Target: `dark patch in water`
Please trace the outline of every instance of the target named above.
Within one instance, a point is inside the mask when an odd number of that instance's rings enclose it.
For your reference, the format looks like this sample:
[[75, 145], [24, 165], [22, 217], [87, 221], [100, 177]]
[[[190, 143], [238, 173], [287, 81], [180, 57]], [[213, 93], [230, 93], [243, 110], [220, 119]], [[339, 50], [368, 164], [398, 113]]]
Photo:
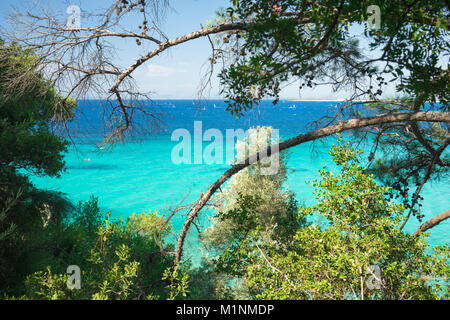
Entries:
[[101, 142], [101, 140], [99, 139], [94, 140], [90, 140], [87, 138], [84, 140], [83, 138], [82, 140], [82, 136], [80, 136], [81, 138], [76, 140], [76, 142], [75, 140], [76, 145], [90, 145], [94, 146]]
[[89, 165], [71, 166], [67, 166], [66, 169], [69, 170], [115, 170], [119, 168], [117, 165], [103, 164], [87, 164]]
[[302, 168], [288, 168], [293, 172], [306, 172], [309, 170]]

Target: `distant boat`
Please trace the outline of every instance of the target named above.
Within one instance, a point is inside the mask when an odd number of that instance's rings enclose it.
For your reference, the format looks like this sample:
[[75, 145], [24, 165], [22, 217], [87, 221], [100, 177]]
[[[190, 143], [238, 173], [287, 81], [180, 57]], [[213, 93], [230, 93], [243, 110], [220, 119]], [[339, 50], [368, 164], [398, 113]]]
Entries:
[[174, 105], [173, 103], [172, 108], [176, 108], [175, 103]]
[[292, 109], [296, 109], [295, 103], [293, 106], [290, 106], [287, 108]]

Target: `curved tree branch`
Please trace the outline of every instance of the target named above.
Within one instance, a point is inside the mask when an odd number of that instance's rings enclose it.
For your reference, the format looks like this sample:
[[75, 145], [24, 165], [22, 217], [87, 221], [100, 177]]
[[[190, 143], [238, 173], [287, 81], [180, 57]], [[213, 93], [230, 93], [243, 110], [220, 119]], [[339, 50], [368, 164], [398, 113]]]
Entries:
[[[450, 143], [450, 139], [448, 138], [441, 146], [440, 148], [435, 151], [432, 157], [431, 162], [428, 167], [427, 171], [423, 180], [419, 187], [416, 190], [414, 194], [413, 200], [408, 214], [400, 229], [401, 230], [404, 228], [410, 217], [413, 212], [421, 191], [426, 182], [430, 179], [432, 171], [435, 165], [439, 160], [440, 162], [440, 157], [446, 148]], [[412, 122], [417, 126], [417, 121]]]
[[448, 210], [436, 216], [422, 224], [414, 233], [413, 235], [417, 236], [421, 233], [437, 225], [443, 221], [449, 218], [450, 218], [450, 210]]
[[280, 152], [303, 143], [315, 140], [345, 131], [379, 124], [388, 123], [409, 121], [450, 122], [450, 112], [436, 111], [420, 111], [418, 112], [401, 112], [384, 114], [361, 118], [346, 120], [305, 134], [301, 134], [295, 137], [265, 149], [249, 157], [242, 163], [235, 164], [228, 170], [213, 184], [209, 188], [206, 192], [202, 194], [191, 211], [183, 227], [178, 240], [175, 261], [177, 265], [181, 260], [185, 239], [192, 223], [202, 209], [214, 194], [227, 180], [240, 171], [252, 164], [258, 161], [271, 156], [273, 151], [273, 153]]
[[124, 79], [128, 76], [141, 65], [145, 62], [150, 59], [169, 48], [180, 44], [188, 41], [214, 34], [220, 33], [226, 31], [245, 30], [249, 30], [249, 24], [243, 23], [230, 23], [228, 24], [223, 24], [216, 26], [199, 30], [182, 36], [159, 43], [158, 47], [140, 58], [132, 65], [119, 75], [116, 82], [110, 90], [110, 92], [115, 92]]

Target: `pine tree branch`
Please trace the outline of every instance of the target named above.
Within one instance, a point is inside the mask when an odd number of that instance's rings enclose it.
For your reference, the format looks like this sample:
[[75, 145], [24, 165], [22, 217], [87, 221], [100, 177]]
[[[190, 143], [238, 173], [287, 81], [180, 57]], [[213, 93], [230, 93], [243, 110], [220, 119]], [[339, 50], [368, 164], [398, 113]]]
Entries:
[[421, 233], [432, 228], [440, 223], [445, 220], [449, 218], [450, 218], [450, 210], [448, 210], [436, 216], [422, 224], [414, 233], [413, 235], [417, 236]]

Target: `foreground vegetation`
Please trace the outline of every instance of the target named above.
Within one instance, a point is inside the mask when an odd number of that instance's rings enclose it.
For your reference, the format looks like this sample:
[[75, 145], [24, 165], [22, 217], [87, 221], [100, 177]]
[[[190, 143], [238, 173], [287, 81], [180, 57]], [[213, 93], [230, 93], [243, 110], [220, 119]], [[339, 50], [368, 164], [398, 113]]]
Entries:
[[[312, 183], [317, 203], [311, 207], [300, 206], [292, 193], [284, 186], [287, 176], [286, 164], [287, 154], [281, 153], [279, 172], [274, 175], [263, 175], [261, 171], [263, 164], [259, 162], [241, 171], [230, 180], [226, 189], [214, 198], [216, 216], [202, 239], [205, 253], [200, 267], [194, 267], [186, 263], [174, 265], [173, 247], [166, 238], [171, 229], [167, 219], [155, 212], [134, 214], [125, 220], [112, 221], [109, 214], [100, 213], [96, 197], [73, 206], [60, 195], [37, 190], [19, 170], [21, 162], [13, 161], [0, 169], [11, 174], [2, 185], [2, 198], [28, 186], [27, 193], [20, 192], [15, 199], [3, 201], [0, 247], [2, 256], [0, 293], [6, 299], [448, 299], [449, 245], [436, 247], [430, 256], [425, 234], [413, 235], [404, 233], [400, 228], [405, 216], [404, 206], [389, 199], [389, 187], [378, 184], [371, 173], [359, 164], [358, 154], [349, 143], [340, 138], [329, 153], [340, 168], [339, 174], [323, 168], [320, 172], [320, 179]], [[250, 144], [256, 142], [259, 148], [269, 143], [271, 128], [257, 128], [238, 145], [238, 158], [249, 154]], [[68, 288], [71, 281], [67, 267], [77, 265], [81, 271], [80, 287]], [[59, 166], [46, 174], [58, 174], [62, 169], [62, 147], [48, 150]], [[42, 169], [45, 163], [26, 161], [31, 168]], [[49, 139], [66, 143], [47, 131]], [[310, 222], [317, 216], [324, 218], [320, 224]], [[379, 275], [373, 272], [373, 265], [380, 270]], [[40, 203], [32, 197], [40, 194]], [[49, 129], [44, 120], [40, 126]], [[24, 151], [11, 149], [11, 154]]]

